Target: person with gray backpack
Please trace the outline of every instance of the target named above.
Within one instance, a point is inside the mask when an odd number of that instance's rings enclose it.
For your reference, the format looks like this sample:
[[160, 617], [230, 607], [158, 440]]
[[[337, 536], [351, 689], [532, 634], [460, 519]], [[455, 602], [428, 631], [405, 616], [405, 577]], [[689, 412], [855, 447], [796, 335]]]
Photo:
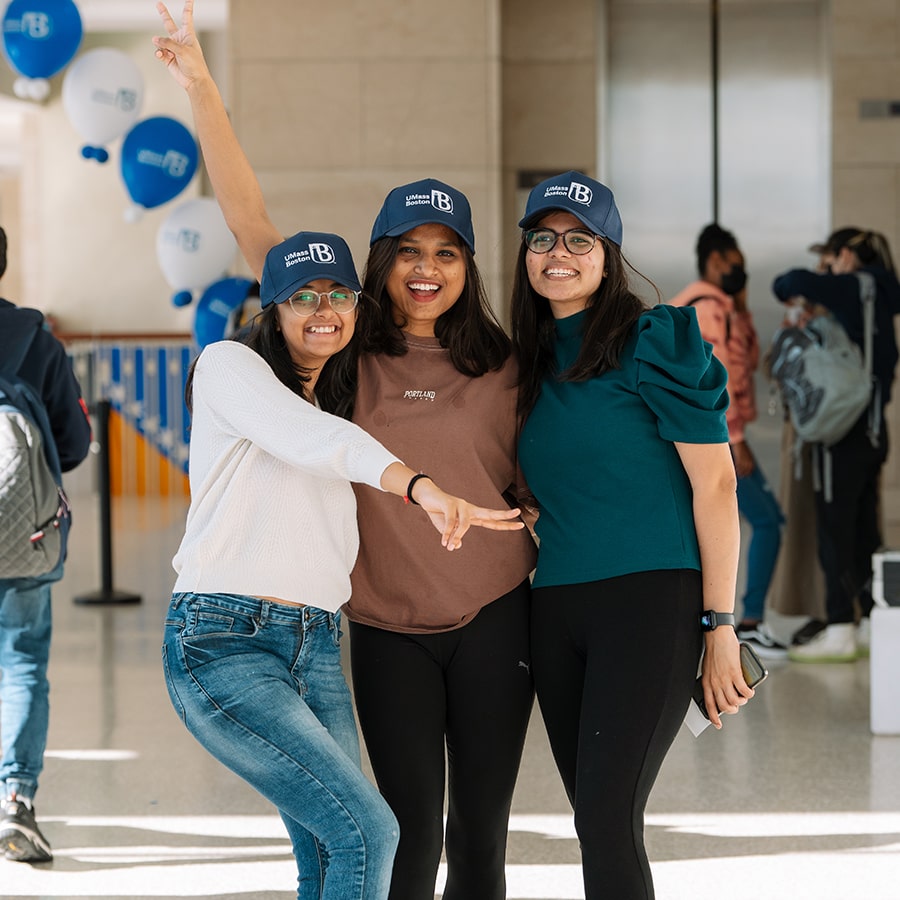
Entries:
[[[87, 456], [92, 432], [81, 392], [63, 345], [44, 328], [44, 317], [38, 310], [21, 308], [0, 297], [0, 553], [0, 734], [3, 743], [0, 758], [0, 851], [9, 860], [40, 863], [52, 859], [51, 847], [36, 823], [33, 801], [43, 763], [49, 720], [47, 669], [51, 638], [51, 584], [62, 578], [69, 513], [60, 474], [74, 468]], [[7, 265], [7, 238], [0, 226], [0, 278]]]
[[[878, 513], [880, 473], [889, 449], [883, 411], [890, 399], [898, 355], [893, 319], [900, 311], [900, 288], [888, 243], [880, 233], [848, 226], [833, 232], [825, 242], [809, 248], [821, 258], [817, 272], [797, 268], [778, 276], [773, 283], [773, 294], [783, 303], [801, 302], [822, 317], [822, 329], [832, 335], [820, 345], [847, 343], [844, 357], [856, 356], [855, 369], [863, 371], [866, 382], [863, 399], [853, 409], [847, 425], [813, 443], [818, 554], [825, 578], [826, 627], [804, 644], [790, 646], [789, 658], [802, 662], [850, 662], [867, 653], [871, 607], [871, 556], [882, 545]], [[802, 412], [796, 424], [812, 418], [812, 409]], [[806, 330], [814, 332], [815, 318]]]

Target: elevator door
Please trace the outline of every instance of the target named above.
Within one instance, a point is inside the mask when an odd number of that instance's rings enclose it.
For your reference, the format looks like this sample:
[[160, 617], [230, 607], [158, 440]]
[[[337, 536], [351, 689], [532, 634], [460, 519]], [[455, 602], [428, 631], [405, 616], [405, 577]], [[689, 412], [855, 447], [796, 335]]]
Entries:
[[[749, 303], [765, 350], [782, 314], [769, 289], [774, 276], [789, 267], [814, 265], [817, 259], [806, 251], [809, 244], [828, 235], [830, 215], [830, 97], [824, 13], [820, 2], [725, 0], [720, 4], [719, 73], [719, 224], [734, 232], [747, 258]], [[632, 263], [655, 282], [666, 300], [696, 276], [694, 245], [700, 229], [713, 220], [710, 3], [702, 2], [612, 0], [608, 4], [608, 73], [605, 123], [601, 126], [599, 170], [615, 192], [625, 225], [624, 252]], [[767, 382], [756, 382], [761, 417], [754, 427], [757, 449], [772, 458], [774, 478], [780, 420], [765, 414]], [[648, 299], [656, 299], [651, 289], [643, 290]]]
[[[805, 248], [828, 233], [830, 208], [829, 95], [823, 16], [820, 2], [726, 0], [720, 4], [719, 105], [719, 223], [735, 233], [747, 257], [752, 307], [764, 328], [777, 321], [778, 313], [769, 289], [773, 275], [787, 266], [815, 263]], [[625, 254], [658, 284], [665, 298], [671, 296], [695, 275], [694, 247], [697, 234], [713, 217], [710, 4], [703, 2], [613, 2], [609, 3], [609, 68], [607, 120], [600, 140], [603, 156], [600, 168], [616, 193], [625, 223]]]

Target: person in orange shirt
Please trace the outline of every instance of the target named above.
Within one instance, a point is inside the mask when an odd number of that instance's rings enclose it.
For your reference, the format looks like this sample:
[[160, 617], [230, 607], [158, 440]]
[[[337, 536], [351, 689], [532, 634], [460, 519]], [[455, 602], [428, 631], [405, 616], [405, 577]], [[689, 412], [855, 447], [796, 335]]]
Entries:
[[728, 372], [729, 408], [726, 415], [730, 445], [738, 478], [737, 492], [739, 512], [753, 529], [747, 557], [747, 581], [743, 601], [743, 613], [738, 629], [739, 639], [750, 643], [760, 656], [768, 658], [786, 658], [788, 648], [775, 639], [763, 620], [765, 602], [779, 552], [784, 518], [778, 502], [746, 440], [745, 426], [757, 417], [753, 377], [759, 362], [759, 344], [751, 313], [747, 308], [745, 260], [734, 235], [716, 224], [709, 224], [699, 235], [696, 248], [699, 279], [688, 285], [669, 302], [675, 306], [694, 306], [703, 338], [712, 345], [713, 352]]

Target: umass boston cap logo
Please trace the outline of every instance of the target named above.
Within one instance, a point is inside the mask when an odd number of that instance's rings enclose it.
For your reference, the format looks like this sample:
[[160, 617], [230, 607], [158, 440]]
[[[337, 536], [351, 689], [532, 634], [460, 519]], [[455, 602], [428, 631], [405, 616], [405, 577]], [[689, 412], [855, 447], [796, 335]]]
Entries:
[[328, 243], [310, 243], [307, 250], [292, 251], [284, 256], [285, 268], [298, 264], [313, 262], [320, 264], [335, 264], [337, 260], [336, 255], [333, 249]]
[[592, 190], [587, 186], [573, 181], [570, 186], [568, 196], [574, 201], [585, 205], [590, 206], [593, 194]]
[[309, 248], [311, 256], [314, 262], [325, 264], [332, 264], [336, 262], [336, 256], [334, 250], [330, 245], [323, 243], [310, 243]]
[[556, 197], [565, 196], [573, 201], [588, 207], [591, 205], [593, 194], [592, 190], [586, 185], [573, 181], [568, 186], [564, 184], [548, 186], [544, 194], [544, 199]]
[[426, 205], [430, 205], [439, 211], [452, 215], [454, 209], [453, 200], [451, 196], [445, 192], [436, 189], [432, 189], [430, 195], [426, 193], [415, 193], [407, 195], [405, 199], [405, 205], [407, 208]]

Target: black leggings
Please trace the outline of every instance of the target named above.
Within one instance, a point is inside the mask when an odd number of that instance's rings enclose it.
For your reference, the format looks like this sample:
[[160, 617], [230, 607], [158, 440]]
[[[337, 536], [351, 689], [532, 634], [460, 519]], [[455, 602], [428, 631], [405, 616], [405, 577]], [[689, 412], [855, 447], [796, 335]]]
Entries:
[[[871, 592], [872, 555], [881, 545], [879, 514], [879, 477], [888, 449], [888, 435], [883, 425], [878, 446], [873, 447], [867, 434], [868, 416], [864, 414], [847, 435], [830, 449], [832, 499], [826, 502], [823, 490], [816, 493], [817, 534], [819, 559], [825, 578], [827, 619], [829, 624], [850, 623], [855, 620], [854, 599], [858, 597], [862, 614], [868, 617], [873, 604]], [[813, 453], [820, 479], [824, 479], [822, 467], [825, 458], [819, 453]]]
[[533, 699], [529, 646], [530, 591], [527, 582], [483, 608], [471, 622], [457, 630], [426, 635], [397, 633], [354, 623], [350, 623], [352, 675], [359, 721], [378, 786], [400, 823], [400, 842], [394, 864], [390, 900], [432, 900], [444, 837], [445, 742], [449, 770], [446, 839], [447, 880], [443, 900], [503, 900], [505, 896], [505, 855], [510, 807]]
[[588, 583], [534, 589], [532, 607], [532, 657], [537, 695], [555, 759], [575, 814], [575, 825], [581, 848], [586, 900], [653, 900], [652, 878], [644, 844], [644, 812], [649, 793], [686, 713], [701, 651], [702, 638], [697, 618], [703, 606], [700, 573], [694, 570], [667, 570], [640, 573]]

